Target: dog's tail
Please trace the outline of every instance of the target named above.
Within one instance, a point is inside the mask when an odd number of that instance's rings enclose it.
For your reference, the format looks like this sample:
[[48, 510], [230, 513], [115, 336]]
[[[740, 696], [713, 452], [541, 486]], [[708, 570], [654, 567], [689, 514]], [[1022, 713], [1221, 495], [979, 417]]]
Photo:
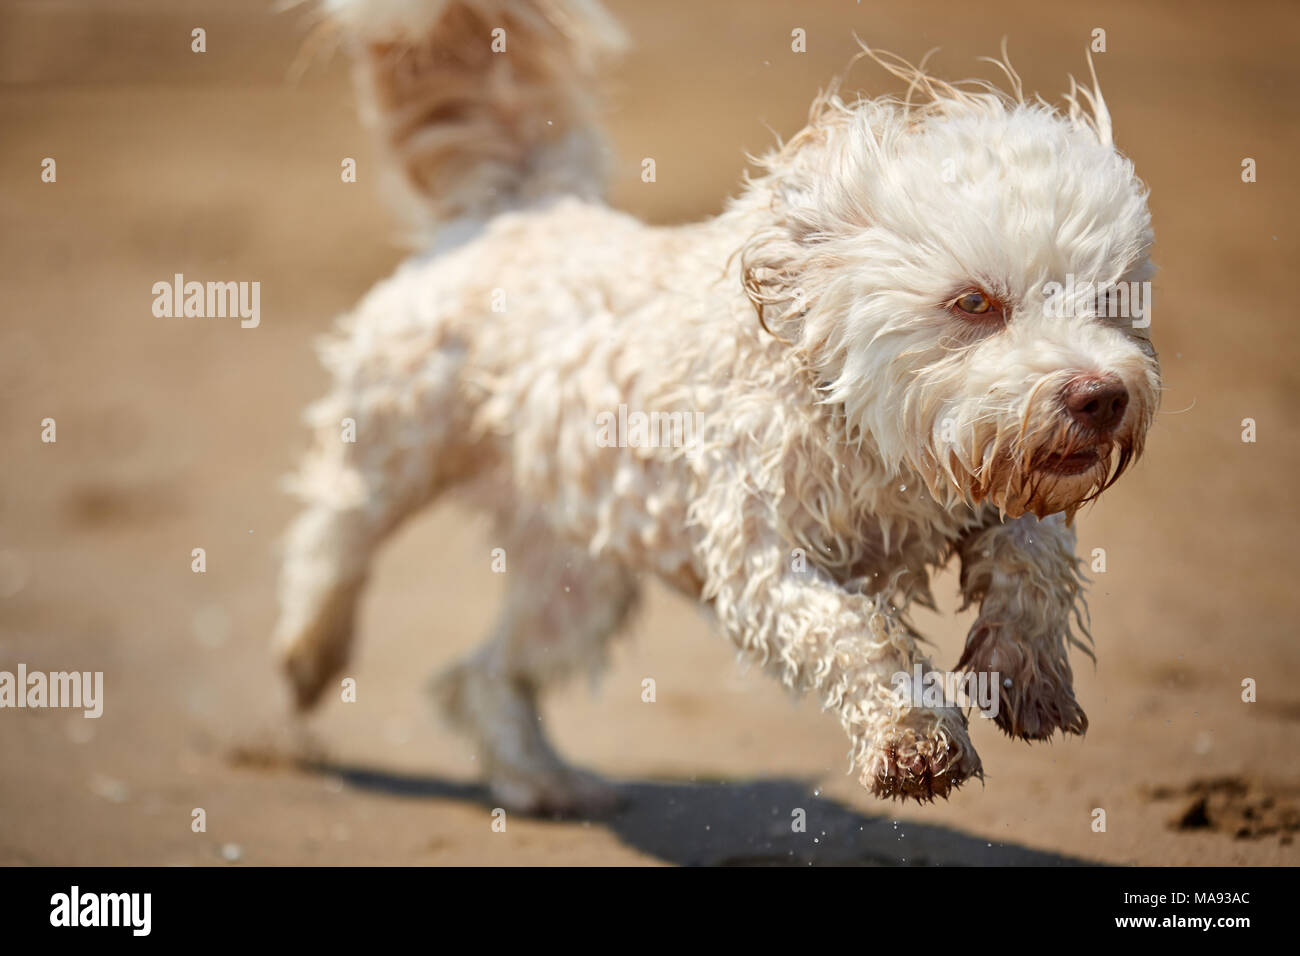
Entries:
[[326, 17], [339, 29], [352, 55], [364, 121], [375, 130], [387, 155], [387, 173], [395, 184], [399, 209], [426, 238], [438, 226], [460, 220], [481, 221], [498, 212], [556, 195], [573, 194], [594, 199], [603, 194], [605, 146], [595, 119], [594, 76], [601, 62], [621, 50], [625, 40], [616, 22], [593, 0], [321, 0]]

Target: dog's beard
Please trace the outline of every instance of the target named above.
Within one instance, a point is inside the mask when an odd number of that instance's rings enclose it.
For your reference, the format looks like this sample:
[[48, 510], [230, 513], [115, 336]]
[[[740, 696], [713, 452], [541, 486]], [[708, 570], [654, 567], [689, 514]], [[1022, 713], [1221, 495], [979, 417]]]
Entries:
[[1040, 517], [1063, 512], [1071, 520], [1075, 512], [1114, 484], [1142, 452], [1146, 414], [1133, 407], [1119, 429], [1104, 437], [1055, 413], [982, 430], [968, 446], [952, 444], [935, 454], [940, 466], [931, 480], [932, 493], [943, 487], [974, 504], [989, 503], [1011, 519], [1030, 513]]
[[974, 502], [987, 501], [1012, 518], [1031, 513], [1040, 518], [1060, 512], [1071, 518], [1077, 510], [1113, 485], [1141, 452], [1138, 443], [1129, 436], [1103, 440], [1066, 438], [1059, 442], [1020, 453], [995, 457], [988, 468], [971, 477], [970, 497]]

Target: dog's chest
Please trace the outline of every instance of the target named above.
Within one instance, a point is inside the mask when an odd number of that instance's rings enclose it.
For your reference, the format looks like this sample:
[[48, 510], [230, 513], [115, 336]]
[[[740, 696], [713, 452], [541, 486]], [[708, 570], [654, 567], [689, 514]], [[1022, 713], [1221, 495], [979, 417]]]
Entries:
[[844, 468], [839, 480], [825, 483], [813, 493], [797, 487], [783, 495], [784, 522], [794, 547], [806, 548], [807, 559], [846, 587], [871, 593], [923, 586], [931, 569], [943, 563], [966, 522], [934, 501], [919, 479], [895, 478], [882, 480], [868, 467], [857, 473]]

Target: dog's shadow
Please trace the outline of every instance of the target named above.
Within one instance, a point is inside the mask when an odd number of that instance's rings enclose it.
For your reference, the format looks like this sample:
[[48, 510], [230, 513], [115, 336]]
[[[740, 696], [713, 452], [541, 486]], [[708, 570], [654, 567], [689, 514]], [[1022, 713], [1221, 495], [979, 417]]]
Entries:
[[[889, 866], [966, 865], [1028, 866], [1089, 865], [1087, 861], [1007, 843], [996, 843], [943, 826], [864, 815], [840, 803], [815, 795], [811, 784], [791, 779], [759, 779], [739, 782], [634, 781], [620, 783], [621, 807], [591, 824], [606, 827], [625, 844], [666, 862], [682, 865], [767, 865], [790, 866], [829, 865]], [[495, 806], [484, 786], [429, 776], [407, 775], [373, 768], [318, 762], [308, 767], [313, 772], [337, 777], [350, 787], [404, 797], [459, 800], [491, 809]]]

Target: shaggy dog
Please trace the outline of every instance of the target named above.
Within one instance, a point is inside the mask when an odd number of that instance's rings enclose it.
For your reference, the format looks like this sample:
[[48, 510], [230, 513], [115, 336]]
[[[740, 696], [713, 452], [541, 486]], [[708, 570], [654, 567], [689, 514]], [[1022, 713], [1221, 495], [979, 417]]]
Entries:
[[[641, 576], [653, 574], [705, 605], [744, 656], [840, 717], [862, 784], [878, 795], [931, 800], [982, 772], [960, 705], [922, 706], [901, 691], [893, 676], [930, 668], [906, 615], [909, 605], [933, 606], [927, 579], [956, 555], [964, 600], [980, 609], [956, 669], [998, 675], [997, 724], [1028, 741], [1086, 731], [1066, 651], [1089, 640], [1072, 516], [1138, 457], [1158, 402], [1159, 369], [1143, 323], [1115, 313], [1095, 291], [1149, 278], [1152, 236], [1144, 188], [1115, 147], [1100, 90], [1072, 87], [1063, 113], [1025, 97], [1008, 65], [1009, 94], [982, 83], [946, 84], [898, 60], [874, 56], [908, 83], [907, 97], [844, 101], [833, 89], [815, 101], [806, 128], [770, 154], [721, 216], [681, 227], [649, 227], [601, 202], [602, 147], [589, 94], [596, 64], [622, 42], [617, 28], [591, 0], [324, 0], [325, 13], [354, 55], [365, 112], [392, 158], [402, 204], [426, 230], [424, 250], [370, 292], [321, 351], [335, 386], [308, 414], [318, 437], [294, 484], [305, 508], [287, 535], [276, 649], [302, 707], [315, 702], [346, 661], [369, 564], [381, 541], [412, 514], [452, 489], [495, 516], [507, 561], [505, 606], [486, 644], [435, 682], [446, 715], [475, 739], [494, 797], [507, 807], [536, 812], [589, 812], [610, 804], [612, 788], [559, 759], [540, 728], [537, 696], [547, 685], [596, 660], [636, 603]], [[1045, 306], [1061, 288], [1075, 290], [1063, 309]]]

